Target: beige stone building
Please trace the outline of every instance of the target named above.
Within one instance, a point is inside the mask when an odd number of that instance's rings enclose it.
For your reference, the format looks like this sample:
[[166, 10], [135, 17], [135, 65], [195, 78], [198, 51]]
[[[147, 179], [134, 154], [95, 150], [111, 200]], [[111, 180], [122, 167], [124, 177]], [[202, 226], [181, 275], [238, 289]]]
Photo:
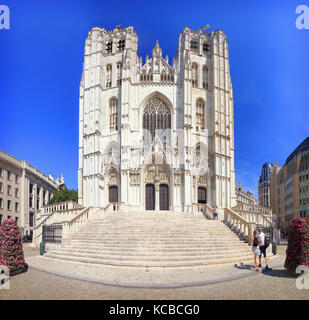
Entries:
[[0, 150], [0, 225], [4, 219], [10, 218], [15, 219], [23, 234], [31, 234], [36, 221], [37, 215], [42, 206], [47, 204], [53, 193], [64, 186], [63, 176], [55, 182], [52, 175], [47, 176], [27, 162], [18, 159]]
[[309, 224], [309, 136], [295, 149], [287, 159], [285, 164], [281, 167], [275, 164], [271, 175], [270, 188], [270, 193], [271, 205], [273, 212], [277, 214], [278, 220], [278, 226], [282, 232], [287, 233], [292, 222], [292, 218], [305, 218]]
[[257, 205], [258, 203], [258, 202], [254, 195], [248, 190], [249, 191], [245, 191], [240, 183], [236, 183], [235, 193], [236, 195], [236, 200], [237, 204], [243, 203], [248, 204]]

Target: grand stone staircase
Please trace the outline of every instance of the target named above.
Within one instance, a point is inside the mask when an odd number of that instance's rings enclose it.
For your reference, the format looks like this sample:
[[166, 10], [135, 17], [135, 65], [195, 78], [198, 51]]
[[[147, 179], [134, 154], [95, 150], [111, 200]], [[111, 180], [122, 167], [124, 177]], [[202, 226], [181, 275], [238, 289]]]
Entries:
[[253, 259], [249, 245], [236, 236], [222, 221], [207, 220], [202, 213], [179, 213], [167, 211], [152, 212], [152, 211], [144, 212], [114, 212], [107, 216], [98, 214], [83, 225], [75, 236], [71, 239], [69, 243], [61, 247], [52, 249], [43, 256], [49, 258], [114, 266], [141, 267], [180, 267], [201, 266], [226, 263], [236, 263]]

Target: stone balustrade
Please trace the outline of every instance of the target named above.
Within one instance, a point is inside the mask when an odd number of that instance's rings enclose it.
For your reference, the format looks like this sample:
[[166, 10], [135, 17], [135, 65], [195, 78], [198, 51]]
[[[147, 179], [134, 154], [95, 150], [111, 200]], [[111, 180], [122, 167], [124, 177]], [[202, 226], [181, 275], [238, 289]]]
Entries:
[[[77, 206], [72, 203], [67, 202], [62, 204], [60, 203], [56, 205], [53, 205], [55, 209], [55, 211], [51, 211], [50, 213], [44, 214], [41, 215], [40, 219], [37, 220], [38, 223], [33, 230], [33, 245], [38, 246], [42, 240], [42, 229], [43, 225], [46, 225], [61, 224], [65, 221], [69, 221], [73, 219], [80, 213], [83, 208], [82, 206], [78, 205]], [[60, 210], [64, 205], [64, 208], [69, 207], [69, 209]], [[49, 205], [50, 209], [52, 205]]]
[[212, 208], [207, 204], [196, 203], [192, 203], [192, 212], [202, 212], [206, 217], [207, 218], [213, 220], [213, 218], [214, 208]]
[[224, 221], [230, 228], [238, 233], [240, 237], [244, 238], [248, 243], [250, 245], [252, 245], [252, 238], [253, 230], [255, 229], [256, 225], [255, 223], [247, 221], [245, 218], [231, 209], [227, 208], [224, 208]]

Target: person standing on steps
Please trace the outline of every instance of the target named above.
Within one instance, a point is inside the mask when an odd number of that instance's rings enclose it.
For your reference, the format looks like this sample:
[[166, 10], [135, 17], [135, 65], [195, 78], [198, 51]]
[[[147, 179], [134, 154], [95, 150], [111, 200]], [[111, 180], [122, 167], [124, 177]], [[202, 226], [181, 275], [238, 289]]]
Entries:
[[259, 247], [259, 243], [257, 235], [257, 231], [255, 229], [252, 238], [252, 250], [254, 257], [254, 268], [257, 272], [258, 271], [257, 256], [260, 256], [261, 253]]
[[214, 212], [213, 216], [214, 214], [214, 220], [218, 220], [218, 206], [216, 206]]
[[264, 271], [268, 271], [269, 270], [268, 265], [266, 254], [266, 250], [267, 248], [265, 244], [265, 238], [266, 238], [264, 233], [263, 233], [261, 228], [258, 228], [258, 238], [259, 248], [261, 252], [260, 251], [259, 260], [259, 267], [263, 267], [261, 265], [261, 259], [263, 253], [263, 255], [265, 260], [266, 268], [265, 266]]

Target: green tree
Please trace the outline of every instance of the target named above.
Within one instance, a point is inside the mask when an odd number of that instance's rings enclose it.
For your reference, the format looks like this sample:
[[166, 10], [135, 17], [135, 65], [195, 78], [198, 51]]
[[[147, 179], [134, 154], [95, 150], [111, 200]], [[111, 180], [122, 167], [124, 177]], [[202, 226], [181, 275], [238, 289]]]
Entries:
[[77, 202], [78, 200], [78, 193], [77, 191], [73, 189], [72, 190], [64, 189], [66, 190], [57, 191], [49, 201], [48, 204], [52, 204], [59, 203], [67, 201], [73, 201]]

